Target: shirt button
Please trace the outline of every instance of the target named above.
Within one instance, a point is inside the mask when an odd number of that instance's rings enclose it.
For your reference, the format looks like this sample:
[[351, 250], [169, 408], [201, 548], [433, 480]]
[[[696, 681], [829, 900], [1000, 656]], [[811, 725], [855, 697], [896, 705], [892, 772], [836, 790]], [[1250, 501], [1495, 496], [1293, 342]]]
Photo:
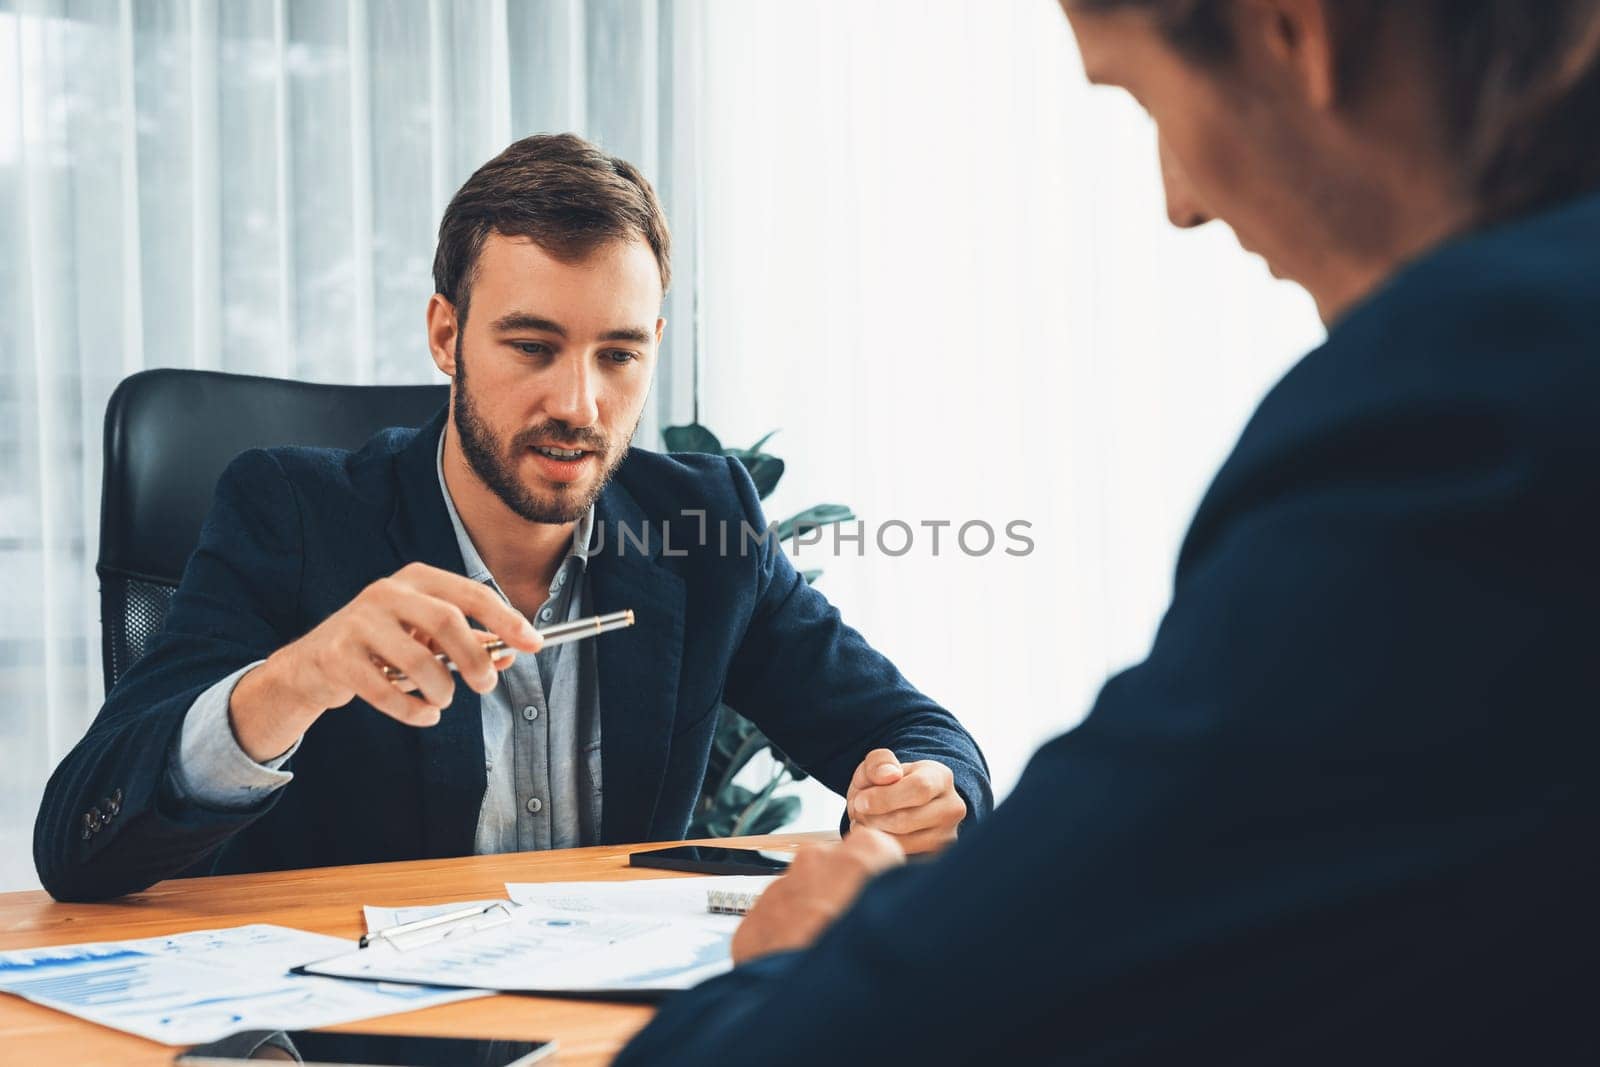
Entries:
[[529, 705], [522, 708], [522, 714], [525, 720], [529, 722], [535, 721], [538, 716], [538, 710], [535, 706]]
[[556, 575], [553, 586], [553, 590], [560, 590], [564, 585], [566, 577], [566, 572], [564, 569]]
[[542, 810], [543, 805], [541, 799], [534, 797], [527, 800], [526, 807], [529, 812], [537, 814]]
[[554, 613], [552, 608], [547, 606], [542, 609], [539, 613], [539, 617], [541, 621], [548, 622], [552, 619]]

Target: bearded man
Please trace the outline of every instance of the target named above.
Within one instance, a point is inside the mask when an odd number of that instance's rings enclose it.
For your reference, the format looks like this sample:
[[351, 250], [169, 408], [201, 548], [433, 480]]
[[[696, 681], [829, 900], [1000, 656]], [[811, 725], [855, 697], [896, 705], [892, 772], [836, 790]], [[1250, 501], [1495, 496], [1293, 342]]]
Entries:
[[[451, 403], [423, 428], [386, 430], [356, 452], [297, 448], [247, 451], [230, 465], [159, 637], [112, 691], [92, 726], [50, 779], [35, 829], [35, 859], [43, 886], [60, 900], [114, 898], [173, 875], [256, 871], [682, 838], [701, 787], [720, 706], [736, 706], [813, 776], [848, 798], [847, 823], [893, 834], [907, 851], [936, 851], [993, 803], [979, 749], [951, 715], [917, 691], [803, 580], [766, 530], [753, 483], [737, 461], [718, 456], [662, 456], [629, 447], [654, 377], [670, 263], [669, 231], [653, 189], [634, 167], [571, 135], [527, 137], [478, 170], [452, 199], [441, 222], [426, 329], [434, 364], [451, 379]], [[536, 628], [630, 608], [636, 627], [545, 650]], [[523, 655], [493, 659], [483, 645], [492, 634]], [[437, 653], [459, 668], [460, 687]]]

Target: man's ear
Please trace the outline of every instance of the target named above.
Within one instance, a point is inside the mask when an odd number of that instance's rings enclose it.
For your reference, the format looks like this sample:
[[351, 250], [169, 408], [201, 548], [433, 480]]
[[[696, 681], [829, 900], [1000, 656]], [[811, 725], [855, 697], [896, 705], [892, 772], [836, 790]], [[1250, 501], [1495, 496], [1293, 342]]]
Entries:
[[666, 319], [662, 317], [657, 320], [655, 331], [655, 339], [657, 347], [661, 344], [664, 334], [664, 330], [666, 323]]
[[1254, 37], [1249, 46], [1278, 68], [1285, 80], [1298, 88], [1307, 105], [1318, 111], [1330, 110], [1339, 100], [1337, 45], [1328, 10], [1328, 0], [1249, 0], [1243, 7], [1237, 32]]
[[435, 293], [430, 299], [426, 314], [428, 343], [433, 360], [440, 371], [453, 379], [455, 374], [458, 322], [455, 307], [441, 294]]

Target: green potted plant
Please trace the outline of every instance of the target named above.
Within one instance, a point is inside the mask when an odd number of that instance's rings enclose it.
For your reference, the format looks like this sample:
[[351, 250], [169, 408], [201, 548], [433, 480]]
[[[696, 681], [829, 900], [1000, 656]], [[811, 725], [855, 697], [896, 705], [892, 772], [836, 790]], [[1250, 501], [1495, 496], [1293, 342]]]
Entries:
[[[782, 785], [805, 778], [807, 773], [772, 743], [753, 723], [725, 704], [719, 708], [706, 777], [689, 830], [690, 837], [721, 837], [770, 833], [792, 821], [800, 805], [798, 798], [775, 796]], [[760, 499], [765, 500], [775, 489], [785, 470], [784, 460], [762, 450], [777, 431], [771, 431], [749, 448], [725, 448], [715, 434], [698, 422], [665, 428], [663, 435], [668, 453], [696, 452], [737, 458], [750, 474]], [[854, 519], [852, 509], [838, 504], [817, 504], [777, 523], [776, 536], [781, 544], [821, 527]], [[736, 784], [734, 779], [761, 751], [769, 752], [775, 766], [757, 790]], [[814, 569], [801, 572], [807, 584], [815, 582], [822, 572]]]

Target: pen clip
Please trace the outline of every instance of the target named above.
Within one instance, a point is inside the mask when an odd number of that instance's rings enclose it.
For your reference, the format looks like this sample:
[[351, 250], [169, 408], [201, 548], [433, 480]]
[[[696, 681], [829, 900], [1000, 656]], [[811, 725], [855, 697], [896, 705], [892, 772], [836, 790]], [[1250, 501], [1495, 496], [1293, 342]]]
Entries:
[[433, 943], [450, 937], [463, 935], [511, 922], [514, 905], [506, 901], [498, 901], [481, 908], [473, 907], [398, 925], [363, 935], [358, 946], [364, 950], [380, 941], [401, 952]]

